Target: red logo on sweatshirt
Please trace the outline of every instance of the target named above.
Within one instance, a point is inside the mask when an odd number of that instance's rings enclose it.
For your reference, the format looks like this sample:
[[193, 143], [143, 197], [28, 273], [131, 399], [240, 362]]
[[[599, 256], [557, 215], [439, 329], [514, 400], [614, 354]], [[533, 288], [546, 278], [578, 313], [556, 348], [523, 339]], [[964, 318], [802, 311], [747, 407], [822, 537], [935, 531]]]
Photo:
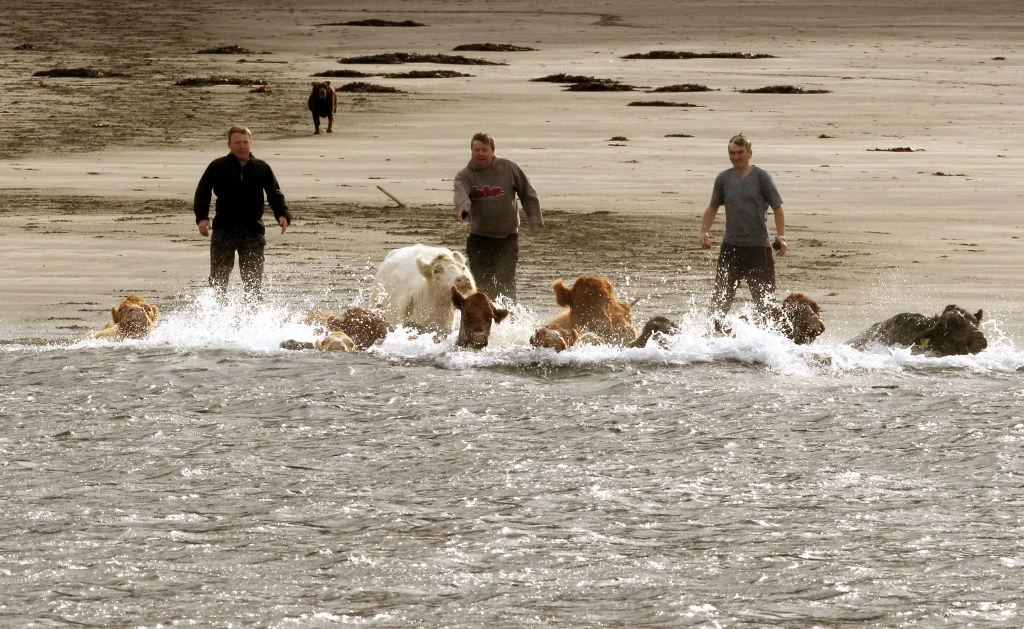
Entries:
[[505, 194], [503, 188], [500, 186], [485, 186], [481, 187], [473, 186], [470, 192], [470, 199], [475, 200], [483, 198], [490, 198], [502, 196]]

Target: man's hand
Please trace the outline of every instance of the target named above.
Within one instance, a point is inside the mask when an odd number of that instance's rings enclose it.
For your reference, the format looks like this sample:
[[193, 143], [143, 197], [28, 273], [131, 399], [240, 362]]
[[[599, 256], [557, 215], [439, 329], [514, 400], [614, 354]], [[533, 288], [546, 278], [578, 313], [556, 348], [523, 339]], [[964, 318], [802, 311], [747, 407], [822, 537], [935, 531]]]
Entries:
[[198, 228], [201, 235], [205, 237], [208, 237], [210, 233], [210, 219], [204, 219], [198, 222]]
[[457, 218], [458, 222], [462, 222], [469, 219], [470, 215], [469, 210], [460, 210], [457, 214]]
[[278, 218], [278, 222], [281, 228], [281, 234], [284, 234], [287, 228], [290, 224], [286, 216], [282, 216]]
[[700, 235], [699, 241], [702, 248], [707, 249], [711, 248], [710, 237], [707, 232], [702, 232]]

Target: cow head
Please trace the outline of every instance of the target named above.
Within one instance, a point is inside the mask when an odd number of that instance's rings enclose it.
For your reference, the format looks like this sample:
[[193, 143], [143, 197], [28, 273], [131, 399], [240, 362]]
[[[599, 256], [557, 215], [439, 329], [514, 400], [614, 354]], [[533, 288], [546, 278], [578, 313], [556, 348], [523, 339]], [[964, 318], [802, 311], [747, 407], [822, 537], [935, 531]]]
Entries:
[[553, 286], [558, 304], [569, 308], [569, 322], [571, 327], [581, 332], [591, 332], [597, 334], [603, 341], [624, 344], [633, 342], [636, 338], [636, 332], [632, 325], [631, 307], [627, 302], [617, 299], [611, 282], [607, 279], [584, 275], [577, 278], [570, 289], [560, 280], [556, 281]]
[[555, 327], [537, 327], [530, 339], [530, 344], [535, 347], [553, 349], [557, 352], [563, 351], [576, 344], [579, 340], [579, 335], [577, 331], [573, 329], [567, 329]]
[[337, 351], [350, 352], [355, 351], [356, 346], [353, 340], [343, 332], [337, 331], [333, 331], [321, 339], [318, 339], [314, 344], [315, 348], [322, 351]]
[[467, 295], [476, 291], [476, 285], [473, 277], [466, 265], [466, 257], [460, 252], [455, 251], [451, 253], [439, 253], [431, 261], [421, 256], [416, 261], [420, 272], [431, 286], [437, 289], [443, 290], [448, 287], [456, 288], [462, 295]]
[[452, 304], [461, 312], [458, 338], [456, 344], [460, 347], [464, 347], [472, 349], [482, 349], [488, 345], [492, 322], [496, 324], [504, 320], [510, 313], [507, 309], [495, 308], [485, 293], [475, 292], [465, 297], [456, 287], [452, 285], [451, 290]]
[[914, 353], [930, 353], [940, 356], [970, 354], [976, 354], [987, 348], [987, 340], [979, 327], [984, 311], [979, 309], [974, 315], [957, 305], [948, 305], [938, 317], [934, 325], [917, 336], [913, 346]]
[[395, 328], [380, 313], [357, 306], [353, 306], [340, 313], [329, 317], [326, 322], [326, 328], [331, 331], [342, 332], [352, 340], [356, 349], [364, 350], [386, 337]]
[[148, 304], [143, 298], [133, 294], [127, 297], [117, 306], [111, 308], [112, 318], [118, 329], [118, 336], [125, 338], [137, 339], [146, 337], [152, 330], [153, 325], [159, 318], [159, 309], [154, 305]]
[[820, 317], [820, 308], [814, 300], [800, 293], [791, 293], [783, 301], [782, 308], [789, 325], [787, 335], [795, 344], [808, 344], [812, 342], [825, 331], [825, 326]]

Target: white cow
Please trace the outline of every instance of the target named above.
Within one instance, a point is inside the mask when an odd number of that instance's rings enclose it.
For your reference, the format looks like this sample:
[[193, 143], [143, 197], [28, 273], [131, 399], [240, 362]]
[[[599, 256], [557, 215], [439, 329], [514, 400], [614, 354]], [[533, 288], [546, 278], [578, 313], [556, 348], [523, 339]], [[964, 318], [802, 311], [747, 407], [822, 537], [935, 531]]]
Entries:
[[373, 305], [383, 311], [386, 318], [394, 324], [401, 324], [435, 332], [451, 332], [457, 324], [457, 312], [452, 303], [451, 287], [455, 287], [462, 295], [468, 295], [476, 291], [475, 281], [465, 263], [466, 259], [463, 253], [444, 248], [418, 244], [390, 251], [378, 269], [371, 298]]

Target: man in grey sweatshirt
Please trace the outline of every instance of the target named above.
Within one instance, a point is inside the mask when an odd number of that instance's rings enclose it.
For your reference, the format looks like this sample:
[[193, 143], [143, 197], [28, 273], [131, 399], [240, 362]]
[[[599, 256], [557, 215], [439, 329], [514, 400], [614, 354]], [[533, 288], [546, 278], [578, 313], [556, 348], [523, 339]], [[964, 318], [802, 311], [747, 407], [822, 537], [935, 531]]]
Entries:
[[513, 161], [494, 155], [494, 138], [487, 133], [476, 133], [471, 140], [471, 160], [456, 176], [454, 182], [454, 200], [458, 222], [470, 220], [470, 232], [467, 240], [466, 251], [469, 266], [479, 290], [495, 300], [501, 294], [516, 302], [516, 271], [519, 250], [518, 237], [520, 218], [515, 199], [517, 195], [532, 228], [540, 228], [544, 225], [539, 196], [521, 168]]

